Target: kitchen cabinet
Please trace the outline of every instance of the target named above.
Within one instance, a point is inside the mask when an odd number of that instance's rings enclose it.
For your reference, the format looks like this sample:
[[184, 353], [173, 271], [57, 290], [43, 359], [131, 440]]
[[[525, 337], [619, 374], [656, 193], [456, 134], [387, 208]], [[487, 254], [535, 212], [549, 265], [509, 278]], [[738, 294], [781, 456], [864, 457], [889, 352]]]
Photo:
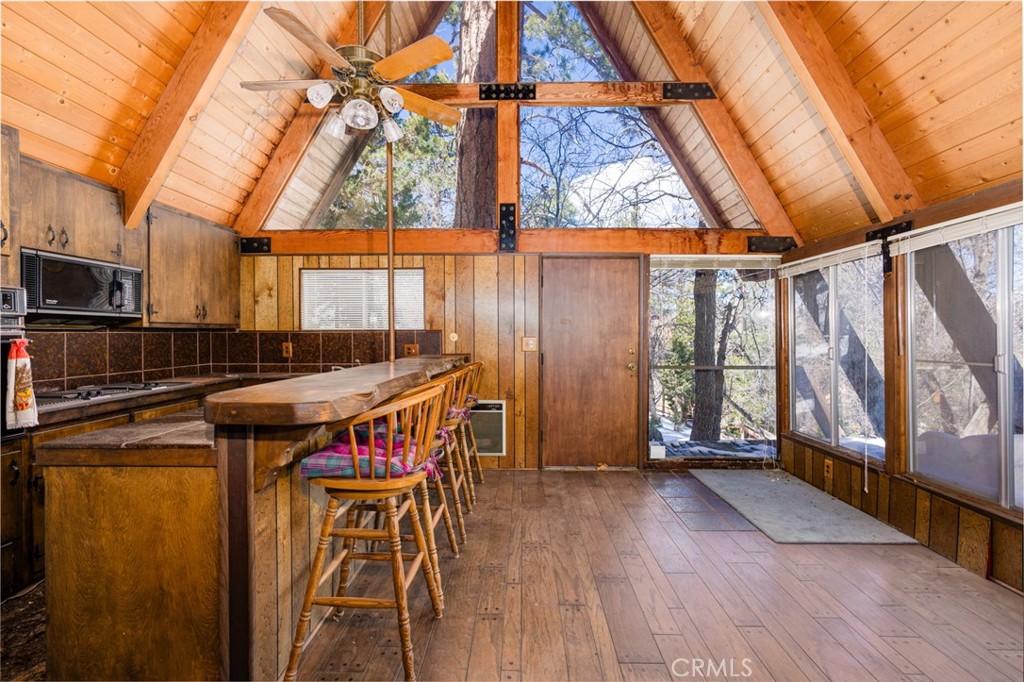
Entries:
[[22, 156], [20, 167], [19, 218], [19, 241], [21, 246], [97, 260], [141, 267], [145, 260], [146, 233], [125, 228], [121, 218], [120, 197], [116, 190], [85, 178]]
[[5, 598], [31, 581], [31, 511], [29, 505], [29, 476], [25, 438], [0, 445], [0, 523], [0, 563], [2, 570], [0, 581], [0, 596]]
[[3, 286], [20, 286], [20, 263], [16, 255], [17, 251], [15, 242], [18, 232], [19, 215], [14, 189], [19, 186], [20, 161], [19, 146], [19, 134], [17, 130], [4, 125], [0, 130], [0, 268]]
[[239, 322], [239, 265], [238, 238], [233, 231], [155, 203], [149, 214], [148, 321], [151, 326], [168, 325], [235, 327]]

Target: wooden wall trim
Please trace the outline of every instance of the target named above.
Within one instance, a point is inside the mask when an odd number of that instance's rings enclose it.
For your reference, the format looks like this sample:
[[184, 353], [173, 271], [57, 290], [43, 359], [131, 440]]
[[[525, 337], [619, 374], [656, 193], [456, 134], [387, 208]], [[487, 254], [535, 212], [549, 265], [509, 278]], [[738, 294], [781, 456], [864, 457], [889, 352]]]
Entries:
[[[700, 119], [758, 220], [770, 235], [793, 237], [800, 245], [804, 241], [797, 231], [728, 111], [719, 99], [694, 101], [694, 106]], [[682, 81], [708, 82], [707, 75], [678, 29], [673, 10], [667, 2], [633, 1], [633, 6], [655, 46], [676, 78]]]
[[[234, 228], [243, 236], [251, 236], [257, 233], [266, 223], [291, 177], [301, 162], [328, 109], [317, 109], [304, 100], [274, 150], [267, 165], [234, 222]], [[372, 35], [384, 14], [384, 2], [366, 2], [365, 15], [367, 35]], [[356, 41], [357, 27], [355, 12], [338, 37], [338, 44], [351, 44]], [[328, 65], [322, 65], [320, 72], [321, 77], [331, 77]]]
[[192, 40], [174, 74], [163, 92], [115, 180], [115, 186], [124, 191], [123, 223], [130, 228], [137, 228], [177, 160], [195, 126], [199, 113], [204, 109], [260, 9], [260, 2], [218, 2], [213, 4]]
[[863, 243], [867, 232], [892, 224], [913, 220], [915, 230], [980, 212], [1005, 206], [1024, 199], [1024, 186], [1018, 181], [1013, 181], [946, 202], [932, 205], [903, 215], [887, 223], [871, 225], [829, 238], [788, 251], [782, 257], [783, 264], [821, 255], [837, 250]]
[[912, 181], [899, 161], [807, 3], [798, 1], [757, 3], [763, 18], [822, 119], [880, 220], [887, 221], [924, 206]]

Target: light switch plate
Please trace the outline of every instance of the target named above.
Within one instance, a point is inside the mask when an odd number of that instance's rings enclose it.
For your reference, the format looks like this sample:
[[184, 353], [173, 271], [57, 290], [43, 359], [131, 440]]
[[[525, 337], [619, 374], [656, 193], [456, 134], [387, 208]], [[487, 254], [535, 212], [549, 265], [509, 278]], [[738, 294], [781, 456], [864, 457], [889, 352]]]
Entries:
[[537, 337], [522, 337], [521, 346], [522, 351], [527, 352], [533, 352], [537, 351]]

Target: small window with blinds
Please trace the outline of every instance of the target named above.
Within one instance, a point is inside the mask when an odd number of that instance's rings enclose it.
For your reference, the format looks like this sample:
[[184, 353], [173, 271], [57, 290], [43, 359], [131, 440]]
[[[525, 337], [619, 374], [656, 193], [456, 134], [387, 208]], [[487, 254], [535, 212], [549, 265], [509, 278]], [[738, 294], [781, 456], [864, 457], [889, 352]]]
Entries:
[[[382, 330], [388, 328], [387, 269], [307, 269], [301, 271], [301, 328], [305, 330]], [[397, 329], [424, 329], [424, 271], [420, 269], [395, 269], [395, 324]]]

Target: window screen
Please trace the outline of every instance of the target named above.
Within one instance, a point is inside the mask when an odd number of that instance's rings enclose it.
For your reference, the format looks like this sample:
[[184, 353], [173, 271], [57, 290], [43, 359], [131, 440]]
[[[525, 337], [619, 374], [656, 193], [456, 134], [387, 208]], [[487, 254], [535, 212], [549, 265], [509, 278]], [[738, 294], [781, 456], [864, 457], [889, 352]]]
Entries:
[[[383, 269], [320, 269], [301, 271], [301, 329], [388, 329], [387, 283], [387, 271]], [[396, 269], [395, 274], [395, 324], [397, 329], [424, 329], [424, 271], [420, 269]]]

